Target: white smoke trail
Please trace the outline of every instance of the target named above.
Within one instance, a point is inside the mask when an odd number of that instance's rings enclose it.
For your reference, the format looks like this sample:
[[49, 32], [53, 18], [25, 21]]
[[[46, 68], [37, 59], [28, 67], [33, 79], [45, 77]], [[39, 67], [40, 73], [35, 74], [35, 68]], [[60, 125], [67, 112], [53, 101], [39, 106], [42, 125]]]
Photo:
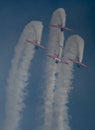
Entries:
[[6, 100], [6, 116], [4, 124], [3, 130], [15, 130], [19, 129], [21, 117], [22, 117], [21, 113], [23, 110], [24, 105], [23, 101], [25, 96], [25, 88], [27, 87], [29, 75], [29, 70], [30, 64], [34, 56], [35, 50], [33, 45], [27, 43], [26, 40], [37, 40], [37, 38], [40, 42], [41, 38], [42, 28], [42, 24], [41, 22], [33, 21], [34, 22], [30, 22], [25, 28], [22, 34], [18, 44], [15, 51], [15, 55], [12, 61], [12, 65], [8, 79], [7, 93]]
[[62, 25], [63, 28], [65, 26], [66, 18], [66, 14], [64, 9], [63, 8], [59, 8], [57, 9], [56, 9], [53, 13], [51, 21], [51, 26], [52, 24], [59, 25], [57, 24]]
[[[47, 59], [46, 70], [46, 83], [45, 98], [45, 117], [44, 117], [45, 119], [44, 130], [50, 130], [52, 126], [52, 122], [53, 110], [53, 106], [54, 94], [55, 84], [56, 78], [56, 74], [58, 69], [57, 66], [59, 65], [55, 64], [55, 61], [51, 59]], [[49, 53], [58, 54], [59, 54], [60, 58], [62, 54], [62, 49], [64, 41], [64, 33], [59, 30], [61, 29], [55, 28], [50, 27], [52, 28], [50, 28], [49, 43], [48, 47]], [[64, 9], [60, 8], [61, 9], [57, 9], [53, 14], [51, 21], [51, 25], [56, 24], [63, 24], [61, 25], [65, 26], [65, 15], [66, 17]], [[62, 47], [59, 47], [60, 46]]]
[[52, 104], [53, 104], [54, 90], [55, 82], [56, 78], [55, 80], [56, 67], [57, 67], [55, 63], [51, 62], [50, 64], [47, 64], [47, 75], [46, 79], [47, 77], [47, 82], [45, 83], [47, 83], [45, 95], [46, 95], [45, 100], [45, 127], [44, 125], [45, 128], [43, 129], [48, 130], [51, 128], [52, 116]]
[[[54, 117], [55, 128], [53, 129], [58, 130], [70, 130], [69, 123], [68, 106], [69, 98], [68, 100], [68, 95], [70, 92], [70, 91], [72, 88], [73, 71], [73, 63], [71, 62], [70, 61], [69, 65], [65, 65], [64, 63], [64, 65], [60, 64], [59, 71], [59, 73], [58, 78], [56, 84], [55, 97], [54, 112], [55, 118]], [[82, 56], [83, 52], [84, 43], [83, 39], [79, 36], [78, 35], [74, 35], [70, 37], [69, 37], [66, 43], [66, 45], [64, 49], [64, 60], [68, 60], [68, 58], [72, 58], [74, 59], [80, 55]], [[78, 53], [81, 52], [81, 54]], [[82, 50], [79, 49], [81, 48]]]
[[[54, 93], [55, 79], [56, 81], [55, 74], [57, 70], [57, 65], [54, 63], [56, 62], [51, 59], [47, 59], [46, 70], [46, 81], [45, 96], [45, 125], [44, 123], [45, 127], [45, 128], [43, 129], [48, 130], [51, 128], [52, 116], [52, 108]], [[49, 47], [49, 51], [50, 49], [52, 53], [54, 54], [58, 52], [56, 49], [57, 41], [55, 40], [57, 40], [55, 36], [56, 34], [56, 36], [58, 35], [57, 32], [54, 31], [53, 33], [53, 30], [51, 30], [50, 32]], [[53, 49], [52, 51], [51, 49], [52, 47]]]

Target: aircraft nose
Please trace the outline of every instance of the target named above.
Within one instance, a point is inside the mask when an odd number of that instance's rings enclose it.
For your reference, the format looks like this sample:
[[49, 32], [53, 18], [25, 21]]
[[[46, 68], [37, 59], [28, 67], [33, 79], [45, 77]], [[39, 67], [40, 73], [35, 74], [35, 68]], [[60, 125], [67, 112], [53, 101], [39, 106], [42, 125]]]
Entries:
[[63, 28], [60, 29], [63, 33], [64, 29]]

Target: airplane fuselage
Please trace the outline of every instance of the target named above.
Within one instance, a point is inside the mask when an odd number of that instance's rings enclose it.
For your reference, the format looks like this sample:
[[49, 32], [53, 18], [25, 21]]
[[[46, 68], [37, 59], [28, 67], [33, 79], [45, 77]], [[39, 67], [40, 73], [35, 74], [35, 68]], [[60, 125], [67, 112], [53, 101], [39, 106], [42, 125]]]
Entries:
[[60, 28], [60, 31], [63, 32], [64, 30], [64, 28]]
[[57, 63], [61, 62], [61, 59], [60, 59], [56, 57], [55, 59], [55, 63]]

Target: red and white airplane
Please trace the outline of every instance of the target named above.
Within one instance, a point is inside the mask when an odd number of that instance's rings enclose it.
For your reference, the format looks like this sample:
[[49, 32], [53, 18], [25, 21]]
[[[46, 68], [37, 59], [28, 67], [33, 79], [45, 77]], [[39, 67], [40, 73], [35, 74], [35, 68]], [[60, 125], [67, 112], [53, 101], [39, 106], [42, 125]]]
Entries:
[[83, 66], [82, 67], [88, 68], [88, 66], [87, 65], [82, 63], [82, 62], [79, 61], [79, 58], [75, 59], [73, 59], [69, 58], [69, 60], [77, 64], [77, 67]]
[[55, 63], [57, 63], [61, 62], [65, 64], [67, 64], [69, 63], [63, 60], [63, 59], [58, 56], [60, 55], [52, 54], [47, 54], [47, 56], [55, 60]]
[[73, 32], [73, 29], [67, 27], [63, 27], [62, 24], [51, 24], [51, 27], [59, 28], [62, 32], [65, 30]]
[[47, 48], [42, 45], [39, 44], [41, 43], [36, 40], [30, 41], [31, 40], [26, 40], [27, 42], [34, 45], [36, 49], [41, 48], [45, 50], [47, 50]]

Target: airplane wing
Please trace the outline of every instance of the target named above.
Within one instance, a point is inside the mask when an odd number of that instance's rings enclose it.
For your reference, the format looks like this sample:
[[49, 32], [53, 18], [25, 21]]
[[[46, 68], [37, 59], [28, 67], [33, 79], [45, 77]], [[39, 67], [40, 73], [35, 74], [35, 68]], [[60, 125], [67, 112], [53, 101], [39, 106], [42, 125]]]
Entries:
[[57, 28], [61, 28], [63, 26], [60, 24], [53, 24], [50, 26]]
[[64, 61], [64, 59], [59, 57], [57, 58], [61, 61], [60, 62], [67, 64], [70, 64], [66, 61]]
[[69, 64], [69, 63], [63, 60], [61, 60], [62, 63]]
[[86, 68], [87, 68], [89, 67], [85, 64], [81, 63], [78, 64]]
[[52, 27], [59, 28], [63, 31], [63, 30], [72, 31], [73, 33], [73, 29], [66, 27], [62, 27], [62, 25], [60, 24], [56, 25], [51, 25]]
[[73, 31], [73, 29], [67, 27], [63, 27], [64, 29], [69, 31]]
[[58, 61], [62, 63], [68, 64], [69, 63], [65, 61], [61, 58], [56, 55], [48, 54], [46, 55], [51, 58], [56, 60], [56, 57]]
[[32, 44], [41, 48], [45, 50], [47, 50], [47, 48], [41, 45], [40, 44], [38, 41], [34, 41], [26, 40], [28, 42]]
[[69, 60], [75, 63], [80, 65], [81, 66], [86, 67], [84, 68], [88, 68], [88, 66], [87, 65], [82, 63], [78, 60], [76, 58], [76, 60], [69, 58]]
[[56, 57], [56, 56], [51, 54], [47, 54], [47, 56], [53, 59], [57, 58]]
[[47, 48], [43, 46], [38, 44], [39, 47], [45, 50], [47, 50]]
[[28, 42], [34, 45], [36, 45], [41, 44], [39, 42], [32, 40], [34, 41], [26, 40]]

